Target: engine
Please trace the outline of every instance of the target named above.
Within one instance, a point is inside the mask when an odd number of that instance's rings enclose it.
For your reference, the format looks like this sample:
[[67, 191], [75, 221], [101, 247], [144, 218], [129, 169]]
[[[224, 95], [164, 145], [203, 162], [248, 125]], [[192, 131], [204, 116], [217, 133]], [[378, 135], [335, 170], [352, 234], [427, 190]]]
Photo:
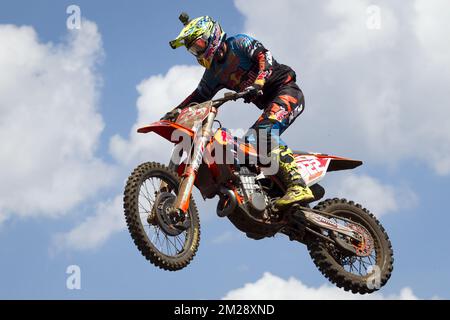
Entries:
[[251, 210], [261, 214], [265, 211], [269, 203], [267, 198], [265, 194], [257, 180], [257, 175], [249, 170], [247, 167], [241, 167], [240, 172], [240, 178], [242, 191], [245, 199], [249, 205]]

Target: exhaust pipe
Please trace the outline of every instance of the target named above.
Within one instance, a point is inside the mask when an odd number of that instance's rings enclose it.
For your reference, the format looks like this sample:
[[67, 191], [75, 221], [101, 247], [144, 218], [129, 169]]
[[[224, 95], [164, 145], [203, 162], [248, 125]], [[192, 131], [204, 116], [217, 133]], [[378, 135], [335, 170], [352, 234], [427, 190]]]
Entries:
[[[225, 217], [232, 213], [236, 208], [237, 204], [237, 200], [235, 195], [233, 191], [229, 189], [222, 186], [221, 186], [219, 190], [220, 192], [219, 196], [220, 198], [219, 202], [217, 206], [216, 212], [219, 217]], [[226, 199], [228, 201], [225, 207], [222, 207], [221, 203], [225, 203]]]

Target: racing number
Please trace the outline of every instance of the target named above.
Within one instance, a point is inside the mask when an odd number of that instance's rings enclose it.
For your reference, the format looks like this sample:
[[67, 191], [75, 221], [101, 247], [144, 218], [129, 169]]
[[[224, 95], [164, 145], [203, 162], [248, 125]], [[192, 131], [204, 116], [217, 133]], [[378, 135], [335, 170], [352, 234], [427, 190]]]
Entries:
[[310, 176], [312, 176], [316, 175], [322, 171], [321, 169], [322, 165], [317, 159], [313, 159], [309, 160], [303, 160], [296, 163], [302, 168], [300, 169], [307, 171]]

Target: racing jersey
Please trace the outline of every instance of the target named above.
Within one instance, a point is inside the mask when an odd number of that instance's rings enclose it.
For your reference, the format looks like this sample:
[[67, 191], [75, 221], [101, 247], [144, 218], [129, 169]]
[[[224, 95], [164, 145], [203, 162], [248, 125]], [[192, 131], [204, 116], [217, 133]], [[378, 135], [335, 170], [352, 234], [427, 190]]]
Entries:
[[239, 34], [225, 40], [228, 48], [223, 61], [218, 61], [214, 60], [210, 68], [206, 69], [198, 86], [191, 95], [186, 98], [177, 108], [183, 108], [194, 102], [199, 103], [212, 99], [215, 94], [220, 90], [224, 88], [239, 92], [255, 83], [263, 86], [263, 95], [257, 98], [254, 102], [260, 109], [264, 109], [269, 99], [282, 85], [291, 81], [295, 81], [296, 76], [294, 71], [289, 67], [285, 65], [277, 63], [270, 52], [257, 40], [245, 34]]

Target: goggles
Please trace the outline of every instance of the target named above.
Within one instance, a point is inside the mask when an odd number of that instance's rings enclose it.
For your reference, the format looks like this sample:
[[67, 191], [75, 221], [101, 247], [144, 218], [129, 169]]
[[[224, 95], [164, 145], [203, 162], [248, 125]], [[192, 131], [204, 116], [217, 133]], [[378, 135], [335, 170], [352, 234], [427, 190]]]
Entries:
[[208, 41], [202, 37], [199, 38], [195, 40], [189, 45], [188, 50], [191, 53], [196, 57], [198, 57], [203, 54], [206, 50], [208, 46]]

